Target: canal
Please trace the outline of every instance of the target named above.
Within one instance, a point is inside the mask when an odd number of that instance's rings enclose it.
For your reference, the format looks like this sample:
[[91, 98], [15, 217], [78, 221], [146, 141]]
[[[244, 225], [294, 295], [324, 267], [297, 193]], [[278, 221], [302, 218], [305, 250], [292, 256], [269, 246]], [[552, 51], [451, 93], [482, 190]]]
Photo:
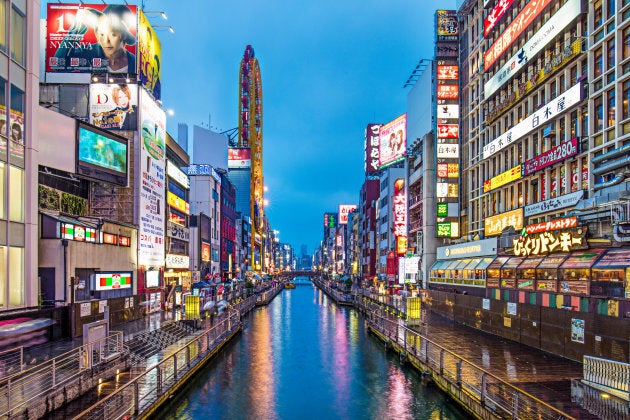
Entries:
[[427, 385], [424, 378], [410, 366], [401, 366], [395, 353], [385, 351], [384, 344], [368, 334], [361, 315], [350, 307], [340, 307], [309, 283], [280, 293], [268, 306], [255, 309], [245, 321], [244, 330], [184, 388], [158, 413], [161, 419], [187, 419], [210, 418], [303, 419], [452, 419], [469, 418], [435, 386]]

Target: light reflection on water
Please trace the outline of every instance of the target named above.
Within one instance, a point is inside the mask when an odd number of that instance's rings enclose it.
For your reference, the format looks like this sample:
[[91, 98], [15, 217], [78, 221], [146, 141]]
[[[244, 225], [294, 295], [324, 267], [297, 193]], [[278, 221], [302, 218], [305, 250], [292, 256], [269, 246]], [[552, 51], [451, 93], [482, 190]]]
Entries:
[[451, 419], [466, 418], [463, 412], [447, 401], [437, 388], [425, 385], [420, 375], [410, 367], [401, 368], [394, 353], [385, 352], [383, 343], [368, 335], [362, 316], [350, 308], [337, 306], [320, 291], [312, 286], [300, 285], [295, 289], [282, 291], [267, 307], [258, 308], [248, 317], [242, 334], [238, 336], [190, 382], [158, 417], [170, 419], [231, 418], [242, 419]]

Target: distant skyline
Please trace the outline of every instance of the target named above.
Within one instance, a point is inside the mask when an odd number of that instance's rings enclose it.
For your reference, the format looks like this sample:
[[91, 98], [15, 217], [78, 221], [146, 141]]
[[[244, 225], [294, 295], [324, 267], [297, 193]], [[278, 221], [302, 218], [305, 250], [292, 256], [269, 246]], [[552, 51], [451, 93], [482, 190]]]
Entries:
[[[261, 69], [263, 97], [263, 170], [269, 203], [266, 212], [271, 228], [280, 231], [281, 242], [290, 244], [298, 253], [302, 244], [306, 244], [311, 255], [318, 246], [323, 236], [323, 213], [338, 211], [338, 204], [358, 204], [360, 188], [364, 180], [364, 131], [368, 123], [387, 123], [406, 111], [406, 96], [409, 88], [403, 89], [404, 84], [420, 59], [434, 57], [434, 16], [437, 9], [455, 9], [455, 0], [394, 0], [387, 2], [372, 0], [321, 1], [307, 3], [278, 0], [259, 2], [248, 0], [215, 1], [193, 0], [177, 3], [165, 0], [145, 0], [135, 4], [147, 11], [164, 11], [169, 19], [164, 21], [157, 13], [147, 15], [154, 26], [172, 26], [175, 32], [171, 33], [165, 28], [155, 28], [162, 43], [162, 108], [174, 110], [174, 114], [167, 117], [167, 130], [173, 137], [178, 138], [178, 122], [189, 125], [189, 149], [191, 148], [192, 126], [197, 125], [221, 132], [238, 126], [238, 84], [239, 64], [248, 43], [253, 47]], [[41, 3], [43, 18], [47, 3]]]

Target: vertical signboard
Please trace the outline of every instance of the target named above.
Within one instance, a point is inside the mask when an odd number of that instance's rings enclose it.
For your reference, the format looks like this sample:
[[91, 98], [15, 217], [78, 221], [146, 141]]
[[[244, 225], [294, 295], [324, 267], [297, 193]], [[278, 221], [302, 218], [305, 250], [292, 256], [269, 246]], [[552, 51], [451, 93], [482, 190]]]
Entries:
[[165, 210], [166, 206], [165, 187], [165, 174], [166, 114], [149, 95], [145, 90], [141, 88], [141, 105], [140, 122], [141, 128], [139, 142], [141, 143], [140, 160], [136, 165], [140, 170], [139, 203], [138, 264], [148, 267], [160, 267], [164, 265], [165, 256], [164, 245]]
[[379, 171], [379, 133], [381, 125], [379, 124], [368, 124], [365, 133], [365, 171], [366, 175], [369, 175]]
[[141, 10], [138, 15], [138, 42], [139, 64], [139, 76], [140, 84], [146, 88], [152, 95], [155, 100], [161, 100], [161, 43], [157, 35], [144, 13]]
[[[455, 238], [460, 237], [459, 202], [460, 155], [459, 110], [459, 68], [456, 56], [451, 53], [457, 50], [457, 40], [458, 30], [456, 12], [443, 10], [436, 13], [436, 51], [435, 76], [436, 84], [436, 123], [435, 128], [436, 148], [436, 237]], [[447, 28], [450, 32], [446, 33]]]
[[352, 205], [346, 204], [340, 204], [339, 207], [339, 224], [348, 224], [349, 214], [353, 212], [357, 209], [357, 205], [351, 204]]
[[393, 216], [393, 225], [394, 235], [396, 239], [396, 251], [398, 255], [404, 255], [407, 250], [407, 200], [405, 188], [405, 178], [397, 178], [394, 183], [393, 210], [392, 208]]

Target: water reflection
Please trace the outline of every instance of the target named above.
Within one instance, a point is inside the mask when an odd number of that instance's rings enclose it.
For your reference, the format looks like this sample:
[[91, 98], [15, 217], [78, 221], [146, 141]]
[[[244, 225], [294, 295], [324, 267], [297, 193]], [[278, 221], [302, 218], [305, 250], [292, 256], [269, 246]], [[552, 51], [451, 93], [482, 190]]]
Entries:
[[389, 419], [466, 418], [460, 410], [447, 402], [445, 397], [435, 388], [426, 386], [417, 371], [399, 366], [396, 355], [385, 351], [383, 344], [367, 334], [361, 315], [350, 308], [337, 306], [313, 286], [299, 285], [296, 289], [283, 291], [270, 305], [255, 310], [248, 318], [245, 330], [197, 375], [160, 417], [170, 419], [195, 418], [316, 419], [340, 418]]

